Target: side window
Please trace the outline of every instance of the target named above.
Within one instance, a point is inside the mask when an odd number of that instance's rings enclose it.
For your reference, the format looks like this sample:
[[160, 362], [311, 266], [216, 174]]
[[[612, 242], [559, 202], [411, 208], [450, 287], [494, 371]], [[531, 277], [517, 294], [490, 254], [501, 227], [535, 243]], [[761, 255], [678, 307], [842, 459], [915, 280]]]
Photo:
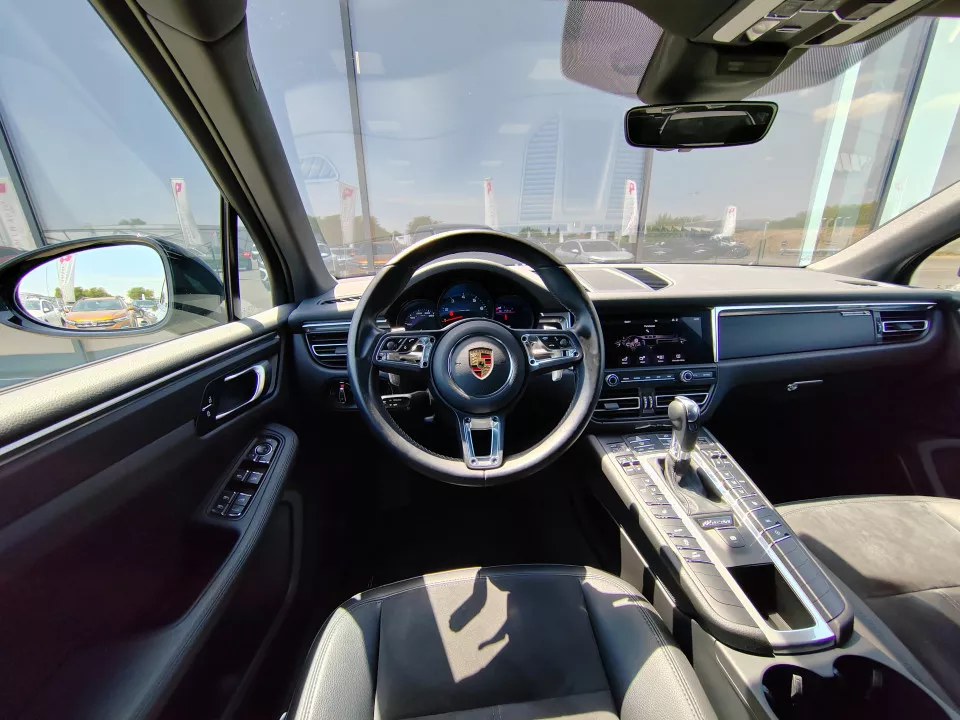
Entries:
[[238, 217], [238, 231], [237, 235], [239, 275], [239, 287], [241, 303], [240, 317], [248, 317], [273, 307], [271, 283], [267, 269], [261, 258], [260, 250], [256, 242], [246, 229], [242, 221]]
[[[0, 326], [0, 388], [224, 323], [227, 319], [222, 298], [223, 265], [218, 190], [192, 146], [152, 88], [89, 3], [54, 0], [47, 3], [0, 3], [0, 117], [7, 140], [0, 157], [12, 160], [0, 163], [0, 262], [37, 247], [81, 238], [137, 234], [154, 238], [176, 258], [170, 262], [194, 270], [185, 281], [205, 299], [190, 305], [195, 312], [187, 323], [168, 322], [154, 332], [129, 337], [62, 339]], [[142, 288], [134, 267], [117, 267], [87, 280], [98, 291], [149, 307], [151, 288]], [[84, 293], [71, 282], [37, 291], [38, 313], [62, 314]]]
[[913, 273], [908, 284], [919, 287], [933, 289], [943, 289], [960, 291], [960, 238], [940, 248], [923, 260]]

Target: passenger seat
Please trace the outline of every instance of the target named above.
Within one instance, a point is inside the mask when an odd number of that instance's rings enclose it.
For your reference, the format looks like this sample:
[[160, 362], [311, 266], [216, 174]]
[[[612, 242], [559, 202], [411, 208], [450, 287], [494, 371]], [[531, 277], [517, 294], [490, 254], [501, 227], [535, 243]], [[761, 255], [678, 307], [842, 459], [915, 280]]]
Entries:
[[783, 504], [777, 509], [803, 542], [846, 588], [840, 588], [854, 604], [856, 620], [903, 662], [920, 680], [955, 706], [960, 706], [960, 500], [917, 496], [856, 496]]

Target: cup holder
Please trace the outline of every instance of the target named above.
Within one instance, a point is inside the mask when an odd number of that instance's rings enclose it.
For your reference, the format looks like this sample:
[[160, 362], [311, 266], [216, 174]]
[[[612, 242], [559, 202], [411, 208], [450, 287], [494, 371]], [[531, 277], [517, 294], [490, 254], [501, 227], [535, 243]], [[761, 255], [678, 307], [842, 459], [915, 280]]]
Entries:
[[949, 717], [937, 702], [912, 680], [889, 667], [870, 659], [858, 656], [842, 656], [833, 663], [833, 676], [825, 677], [806, 669], [784, 664], [772, 666], [763, 675], [763, 689], [765, 698], [779, 720], [795, 720], [863, 717], [878, 720], [889, 718], [918, 717], [926, 720]]

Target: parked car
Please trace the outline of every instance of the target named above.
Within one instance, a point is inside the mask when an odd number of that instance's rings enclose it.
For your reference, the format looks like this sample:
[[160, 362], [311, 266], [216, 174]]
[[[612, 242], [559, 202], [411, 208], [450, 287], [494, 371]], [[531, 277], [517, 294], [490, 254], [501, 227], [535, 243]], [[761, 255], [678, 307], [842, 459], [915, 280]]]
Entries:
[[136, 327], [135, 312], [122, 297], [99, 297], [97, 298], [84, 298], [76, 302], [72, 308], [64, 316], [64, 326], [69, 328], [107, 330], [129, 328]]
[[23, 309], [27, 311], [31, 316], [41, 322], [51, 325], [63, 325], [62, 316], [51, 300], [38, 298], [28, 298], [23, 301]]
[[634, 258], [631, 252], [623, 250], [613, 243], [605, 240], [570, 240], [561, 244], [554, 253], [557, 258], [565, 262], [580, 263], [625, 263], [632, 262]]
[[[344, 275], [360, 275], [380, 271], [399, 250], [399, 246], [391, 239], [372, 241], [363, 241], [351, 244], [345, 264]], [[373, 268], [369, 267], [372, 254]]]

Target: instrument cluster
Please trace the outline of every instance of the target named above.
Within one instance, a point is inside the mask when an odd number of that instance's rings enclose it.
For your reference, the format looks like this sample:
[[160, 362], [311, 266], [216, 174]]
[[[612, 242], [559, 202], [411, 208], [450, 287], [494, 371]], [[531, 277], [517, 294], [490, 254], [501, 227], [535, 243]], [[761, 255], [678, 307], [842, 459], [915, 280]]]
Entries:
[[397, 324], [408, 330], [422, 330], [439, 329], [463, 319], [472, 318], [484, 318], [496, 320], [512, 328], [535, 328], [534, 310], [528, 301], [516, 294], [506, 294], [493, 297], [481, 283], [469, 281], [453, 284], [443, 291], [437, 300], [416, 298], [407, 302], [401, 307], [397, 317]]

